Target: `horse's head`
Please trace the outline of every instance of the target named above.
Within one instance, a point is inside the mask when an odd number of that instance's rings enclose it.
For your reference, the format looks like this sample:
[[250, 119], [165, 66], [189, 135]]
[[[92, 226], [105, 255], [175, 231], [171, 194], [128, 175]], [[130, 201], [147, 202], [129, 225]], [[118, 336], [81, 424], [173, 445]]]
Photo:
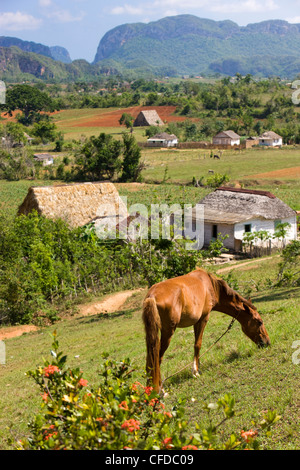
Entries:
[[262, 347], [270, 345], [270, 339], [267, 332], [262, 319], [254, 306], [249, 301], [243, 301], [243, 309], [241, 313], [243, 312], [241, 320], [241, 324], [243, 332], [255, 343], [260, 347]]
[[256, 308], [251, 301], [247, 300], [231, 288], [229, 286], [224, 280], [217, 280], [217, 289], [216, 289], [218, 301], [217, 304], [217, 310], [219, 310], [235, 317], [241, 325], [243, 332], [254, 342], [259, 346], [265, 346], [270, 345], [270, 340], [262, 319], [259, 314]]

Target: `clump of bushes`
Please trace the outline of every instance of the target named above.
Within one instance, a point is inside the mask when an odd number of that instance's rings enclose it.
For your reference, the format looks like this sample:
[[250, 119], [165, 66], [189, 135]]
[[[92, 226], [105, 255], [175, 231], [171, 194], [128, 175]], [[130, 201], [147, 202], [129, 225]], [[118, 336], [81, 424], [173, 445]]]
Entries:
[[[161, 399], [150, 386], [145, 386], [138, 382], [132, 382], [132, 367], [128, 359], [119, 362], [110, 360], [105, 354], [99, 386], [91, 387], [79, 368], [71, 369], [66, 367], [67, 357], [59, 349], [58, 341], [54, 332], [51, 354], [51, 361], [45, 361], [44, 365], [27, 373], [39, 386], [42, 397], [41, 409], [29, 425], [30, 436], [17, 444], [19, 449], [38, 450], [114, 450], [130, 449], [151, 450], [185, 450], [218, 449], [223, 450], [260, 449], [260, 432], [269, 433], [271, 427], [279, 418], [275, 412], [269, 412], [256, 429], [244, 430], [225, 437], [221, 429], [223, 423], [234, 416], [234, 399], [229, 393], [215, 403], [205, 403], [205, 408], [210, 415], [217, 411], [216, 417], [212, 415], [209, 428], [203, 429], [197, 423], [192, 434], [184, 415], [184, 401], [180, 400], [171, 410], [167, 410]], [[217, 415], [220, 422], [213, 425]], [[221, 411], [222, 417], [218, 416]]]

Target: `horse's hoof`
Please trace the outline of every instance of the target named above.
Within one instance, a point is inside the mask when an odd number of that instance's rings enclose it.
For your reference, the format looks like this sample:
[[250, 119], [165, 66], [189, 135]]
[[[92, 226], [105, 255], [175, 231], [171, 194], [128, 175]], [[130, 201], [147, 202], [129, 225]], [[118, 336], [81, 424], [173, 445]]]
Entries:
[[160, 392], [160, 396], [163, 398], [168, 396], [168, 392], [167, 392], [163, 389], [161, 389]]
[[193, 377], [196, 378], [200, 377], [200, 372], [198, 371], [193, 371]]

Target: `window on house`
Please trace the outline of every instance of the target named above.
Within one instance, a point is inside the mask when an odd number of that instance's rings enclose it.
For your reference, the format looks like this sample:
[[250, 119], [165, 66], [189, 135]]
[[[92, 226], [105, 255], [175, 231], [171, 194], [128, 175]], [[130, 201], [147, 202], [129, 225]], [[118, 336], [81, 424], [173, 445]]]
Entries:
[[218, 227], [217, 225], [213, 225], [212, 228], [212, 238], [213, 238], [217, 239], [218, 235]]
[[281, 224], [282, 221], [279, 219], [278, 219], [274, 221], [274, 228], [276, 231], [276, 227], [277, 228], [279, 224]]
[[245, 224], [244, 229], [245, 232], [247, 233], [251, 232], [251, 224]]

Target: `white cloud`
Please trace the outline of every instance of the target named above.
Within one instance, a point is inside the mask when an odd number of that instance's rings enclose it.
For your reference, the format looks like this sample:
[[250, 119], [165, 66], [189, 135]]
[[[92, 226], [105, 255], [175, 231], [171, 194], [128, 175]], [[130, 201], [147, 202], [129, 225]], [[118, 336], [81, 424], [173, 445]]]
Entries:
[[112, 14], [117, 15], [127, 14], [135, 16], [135, 15], [139, 16], [144, 14], [145, 10], [143, 7], [134, 7], [127, 4], [123, 5], [125, 6], [118, 6], [112, 9], [111, 12]]
[[85, 12], [81, 12], [76, 16], [71, 13], [67, 10], [53, 10], [55, 11], [48, 12], [46, 16], [50, 18], [54, 19], [62, 23], [81, 21], [84, 17], [85, 16]]
[[126, 14], [135, 15], [145, 15], [158, 10], [162, 10], [162, 16], [168, 14], [170, 17], [172, 13], [177, 14], [188, 9], [189, 9], [192, 14], [192, 10], [199, 11], [204, 8], [206, 12], [229, 13], [242, 13], [271, 12], [278, 9], [277, 0], [230, 0], [226, 1], [218, 0], [154, 0], [152, 3], [148, 2], [140, 3], [140, 5], [135, 7], [126, 4], [122, 6], [117, 6], [111, 10], [111, 13], [115, 15], [122, 15]]
[[236, 1], [225, 3], [216, 2], [216, 4], [212, 4], [210, 8], [211, 11], [228, 13], [234, 11], [235, 13], [248, 12], [254, 13], [257, 12], [268, 12], [276, 10], [280, 7], [272, 0], [259, 1], [255, 0], [245, 0], [243, 1]]
[[31, 15], [19, 11], [15, 12], [8, 12], [0, 13], [0, 28], [5, 31], [12, 31], [33, 30], [38, 28], [42, 25], [42, 20], [34, 17]]
[[286, 17], [286, 21], [288, 21], [290, 23], [295, 24], [299, 24], [300, 22], [300, 16], [295, 16], [297, 17], [287, 18]]
[[48, 7], [52, 5], [52, 0], [39, 0], [39, 5], [42, 7]]

